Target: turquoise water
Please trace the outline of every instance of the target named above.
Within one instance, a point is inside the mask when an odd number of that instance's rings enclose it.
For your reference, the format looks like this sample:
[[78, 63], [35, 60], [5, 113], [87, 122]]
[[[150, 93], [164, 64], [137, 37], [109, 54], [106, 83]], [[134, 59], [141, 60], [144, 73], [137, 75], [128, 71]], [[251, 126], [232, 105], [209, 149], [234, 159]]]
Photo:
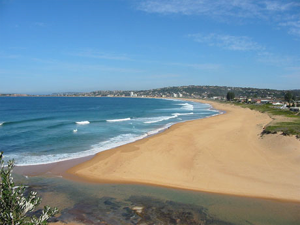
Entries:
[[211, 108], [211, 106], [206, 104], [176, 100], [129, 98], [67, 98], [61, 97], [57, 98], [53, 97], [18, 97], [14, 98], [4, 97], [0, 97], [0, 151], [4, 152], [5, 160], [14, 158], [17, 165], [33, 165], [50, 163], [87, 156], [150, 136], [170, 127], [173, 124], [184, 121], [207, 117], [219, 114], [220, 112]]

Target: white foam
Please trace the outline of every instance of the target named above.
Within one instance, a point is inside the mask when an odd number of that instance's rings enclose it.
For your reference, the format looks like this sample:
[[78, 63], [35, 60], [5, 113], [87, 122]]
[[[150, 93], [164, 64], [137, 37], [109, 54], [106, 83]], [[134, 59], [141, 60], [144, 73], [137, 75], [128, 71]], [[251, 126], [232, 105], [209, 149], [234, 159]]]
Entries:
[[76, 124], [83, 125], [90, 124], [90, 122], [88, 121], [78, 121], [80, 122], [76, 122]]
[[181, 101], [183, 100], [175, 99], [168, 98], [164, 98], [161, 100], [174, 101]]
[[74, 159], [85, 157], [97, 154], [97, 153], [111, 149], [145, 138], [145, 137], [154, 135], [167, 129], [175, 123], [169, 123], [164, 126], [152, 131], [146, 133], [141, 135], [133, 134], [127, 133], [129, 134], [122, 134], [99, 143], [91, 146], [91, 149], [84, 151], [80, 152], [68, 153], [58, 154], [54, 154], [38, 156], [24, 156], [20, 157], [20, 155], [6, 155], [8, 159], [16, 159], [16, 166], [36, 165], [40, 165], [59, 162]]
[[0, 126], [1, 126], [6, 122], [0, 122]]
[[[10, 155], [6, 158], [10, 159], [15, 158], [16, 160], [16, 165], [20, 166], [23, 165], [32, 165], [47, 164], [57, 162], [89, 156], [94, 155], [100, 152], [121, 146], [149, 136], [154, 135], [170, 127], [175, 123], [170, 123], [164, 126], [148, 132], [144, 131], [145, 133], [141, 135], [128, 133], [129, 134], [124, 134], [108, 139], [97, 144], [90, 147], [92, 148], [79, 152], [58, 154], [42, 155], [41, 156], [28, 154], [24, 155], [17, 154], [15, 155]], [[130, 119], [133, 121], [139, 121], [145, 123], [154, 123], [175, 118], [177, 118], [181, 116], [185, 116], [194, 114], [198, 114], [197, 109], [197, 105], [194, 106], [188, 103], [183, 103], [179, 105], [183, 107], [181, 109], [192, 110], [196, 109], [194, 112], [174, 113], [170, 115], [157, 117]], [[208, 113], [214, 111], [219, 113], [215, 115], [208, 115], [205, 117], [215, 116], [223, 113], [212, 108], [207, 110]], [[81, 125], [82, 125], [91, 123], [88, 121], [80, 121], [75, 123]], [[115, 122], [128, 120], [131, 118], [123, 118], [125, 119], [110, 120]]]
[[145, 118], [143, 119], [145, 124], [148, 124], [155, 123], [171, 119], [177, 118], [179, 116], [191, 115], [195, 113], [192, 112], [190, 113], [173, 113], [172, 116], [163, 116], [159, 117]]
[[128, 121], [132, 119], [130, 118], [125, 118], [123, 119], [118, 119], [108, 120], [105, 121], [109, 122], [119, 122]]
[[195, 112], [191, 112], [189, 113], [175, 113], [171, 115], [175, 115], [180, 116], [183, 115], [193, 115], [194, 113]]
[[184, 103], [179, 105], [183, 106], [180, 108], [182, 109], [192, 111], [193, 111], [194, 107], [192, 104], [186, 103]]
[[148, 121], [143, 122], [146, 124], [148, 124], [155, 123], [167, 120], [178, 117], [178, 115], [174, 115], [170, 116], [165, 116], [157, 117], [149, 118]]
[[166, 124], [165, 126], [152, 131], [147, 132], [148, 137], [149, 136], [152, 136], [153, 135], [161, 132], [167, 129], [175, 123], [168, 123], [170, 124]]
[[114, 148], [139, 140], [148, 136], [148, 134], [139, 135], [133, 134], [123, 134], [91, 146], [91, 149], [84, 151], [80, 152], [68, 153], [58, 154], [54, 154], [38, 156], [24, 156], [20, 157], [20, 155], [6, 155], [8, 159], [13, 159], [13, 157], [16, 161], [16, 165], [18, 166], [35, 165], [39, 165], [59, 162], [74, 159], [85, 157], [97, 154], [97, 153]]
[[219, 110], [211, 109], [209, 109], [209, 111], [214, 112], [221, 112]]

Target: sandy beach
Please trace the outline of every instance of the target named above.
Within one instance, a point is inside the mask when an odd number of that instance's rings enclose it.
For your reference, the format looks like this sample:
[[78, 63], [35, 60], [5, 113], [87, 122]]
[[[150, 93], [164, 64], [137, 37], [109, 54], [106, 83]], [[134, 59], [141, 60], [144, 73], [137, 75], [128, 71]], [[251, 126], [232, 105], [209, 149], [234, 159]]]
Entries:
[[214, 108], [226, 111], [223, 115], [176, 124], [164, 132], [148, 138], [110, 150], [99, 153], [95, 157], [68, 170], [70, 175], [94, 182], [125, 183], [140, 183], [216, 193], [294, 201], [300, 201], [300, 141], [293, 137], [288, 137], [278, 134], [261, 137], [260, 133], [265, 125], [271, 122], [271, 118], [265, 114], [232, 105], [200, 101], [202, 102], [212, 104]]

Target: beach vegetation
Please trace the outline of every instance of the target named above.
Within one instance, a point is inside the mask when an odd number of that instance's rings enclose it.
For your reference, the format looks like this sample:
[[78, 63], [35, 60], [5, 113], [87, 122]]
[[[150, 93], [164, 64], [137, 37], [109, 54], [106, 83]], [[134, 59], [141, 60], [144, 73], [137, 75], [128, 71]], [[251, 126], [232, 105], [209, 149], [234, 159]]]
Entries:
[[8, 161], [7, 166], [4, 165], [3, 152], [0, 152], [0, 173], [1, 177], [0, 190], [0, 224], [7, 225], [43, 225], [48, 224], [47, 220], [53, 216], [58, 213], [58, 209], [47, 206], [44, 206], [44, 208], [38, 217], [34, 215], [34, 211], [36, 207], [40, 204], [41, 198], [37, 196], [37, 192], [32, 191], [28, 193], [25, 186], [16, 186], [13, 180], [12, 173], [14, 166], [14, 160]]
[[262, 132], [263, 136], [265, 134], [271, 134], [280, 133], [280, 132], [284, 135], [294, 135], [298, 138], [300, 138], [300, 116], [299, 112], [294, 112], [287, 109], [283, 109], [276, 107], [275, 107], [271, 104], [248, 104], [233, 102], [230, 103], [245, 108], [249, 108], [249, 109], [258, 111], [262, 113], [266, 113], [274, 120], [266, 126]]

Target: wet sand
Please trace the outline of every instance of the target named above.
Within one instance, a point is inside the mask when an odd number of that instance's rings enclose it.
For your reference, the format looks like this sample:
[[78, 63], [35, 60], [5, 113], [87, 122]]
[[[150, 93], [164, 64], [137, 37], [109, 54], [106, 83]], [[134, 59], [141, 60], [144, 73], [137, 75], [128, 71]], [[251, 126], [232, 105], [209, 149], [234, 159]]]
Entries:
[[300, 141], [293, 137], [288, 137], [278, 134], [261, 137], [260, 135], [264, 126], [272, 121], [268, 115], [231, 105], [212, 102], [204, 102], [211, 104], [217, 109], [227, 111], [223, 115], [176, 124], [164, 132], [148, 138], [110, 150], [99, 153], [93, 158], [70, 169], [66, 172], [72, 177], [76, 176], [83, 180], [101, 183], [138, 183], [225, 194], [295, 201], [300, 201]]

